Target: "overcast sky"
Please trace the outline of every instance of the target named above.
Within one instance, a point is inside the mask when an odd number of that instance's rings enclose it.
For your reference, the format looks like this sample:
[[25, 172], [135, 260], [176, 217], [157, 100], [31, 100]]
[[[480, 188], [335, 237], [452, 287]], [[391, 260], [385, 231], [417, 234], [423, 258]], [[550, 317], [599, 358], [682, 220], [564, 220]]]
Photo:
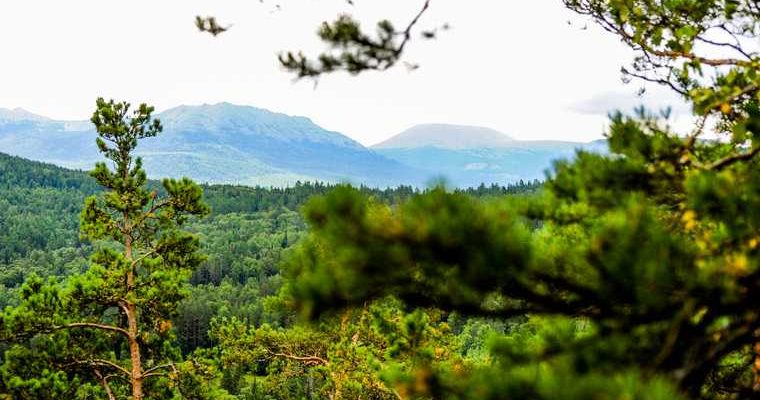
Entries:
[[[415, 41], [408, 49], [406, 60], [422, 65], [413, 73], [401, 66], [389, 72], [358, 76], [334, 75], [322, 78], [316, 88], [311, 81], [296, 81], [279, 67], [275, 56], [281, 50], [300, 49], [313, 54], [322, 49], [314, 33], [321, 20], [332, 19], [340, 12], [350, 12], [368, 24], [387, 16], [401, 27], [418, 10], [423, 0], [355, 0], [352, 8], [343, 0], [190, 0], [44, 0], [4, 0], [0, 1], [2, 57], [0, 65], [0, 107], [20, 107], [57, 119], [85, 119], [91, 114], [96, 96], [154, 104], [160, 111], [181, 104], [228, 102], [251, 105], [289, 114], [306, 116], [328, 129], [339, 131], [365, 144], [374, 144], [418, 123], [446, 123], [488, 126], [520, 139], [556, 139], [585, 141], [603, 137], [608, 111], [617, 108], [628, 110], [643, 101], [634, 96], [639, 84], [622, 85], [619, 70], [632, 56], [615, 38], [593, 27], [582, 29], [585, 22], [564, 9], [560, 0], [435, 0], [419, 26], [427, 29], [449, 22], [452, 28], [434, 41]], [[197, 31], [192, 20], [197, 15], [215, 15], [223, 24], [233, 24], [228, 32], [215, 38]], [[658, 108], [678, 101], [665, 90], [650, 90], [644, 102]]]

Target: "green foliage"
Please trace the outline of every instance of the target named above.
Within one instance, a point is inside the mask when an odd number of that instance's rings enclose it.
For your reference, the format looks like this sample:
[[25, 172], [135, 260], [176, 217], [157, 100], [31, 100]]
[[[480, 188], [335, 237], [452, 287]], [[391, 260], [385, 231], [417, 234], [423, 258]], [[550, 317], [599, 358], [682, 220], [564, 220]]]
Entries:
[[[329, 46], [330, 50], [319, 55], [316, 61], [309, 58], [302, 53], [289, 52], [279, 55], [279, 61], [284, 68], [296, 74], [298, 78], [315, 78], [321, 75], [338, 71], [345, 71], [353, 75], [372, 70], [383, 71], [395, 66], [401, 58], [407, 43], [411, 39], [413, 29], [423, 15], [429, 8], [430, 0], [425, 0], [421, 10], [403, 30], [399, 30], [388, 20], [383, 20], [377, 23], [375, 35], [367, 34], [350, 14], [343, 14], [337, 17], [335, 21], [322, 23], [317, 34], [322, 41]], [[435, 37], [435, 31], [430, 30], [422, 32], [421, 36], [426, 39], [431, 39]]]
[[727, 116], [737, 135], [755, 123], [749, 114], [748, 104], [757, 104], [759, 50], [753, 46], [759, 32], [760, 10], [754, 0], [709, 0], [705, 1], [677, 0], [664, 2], [651, 0], [564, 0], [565, 5], [570, 9], [588, 17], [622, 40], [638, 52], [630, 68], [623, 69], [628, 76], [641, 78], [668, 86], [689, 100], [698, 114], [721, 112]]
[[[315, 318], [391, 295], [413, 309], [434, 307], [468, 317], [489, 317], [510, 325], [516, 316], [530, 321], [491, 335], [489, 354], [478, 357], [494, 360], [452, 380], [452, 370], [439, 371], [441, 387], [429, 386], [420, 394], [441, 398], [674, 398], [678, 397], [730, 399], [756, 397], [760, 386], [758, 333], [760, 328], [754, 297], [760, 265], [760, 199], [759, 170], [758, 55], [747, 41], [756, 39], [760, 13], [754, 1], [564, 1], [569, 8], [591, 18], [636, 50], [639, 55], [628, 74], [670, 86], [691, 102], [701, 121], [687, 138], [676, 135], [661, 117], [639, 110], [631, 117], [613, 113], [609, 135], [611, 155], [580, 153], [574, 161], [558, 162], [543, 191], [535, 197], [477, 200], [440, 190], [424, 193], [397, 207], [387, 207], [348, 187], [311, 201], [304, 211], [311, 230], [287, 264], [296, 305], [305, 316]], [[709, 120], [716, 120], [717, 140], [701, 140]], [[734, 52], [735, 58], [714, 55]]]
[[438, 368], [443, 363], [465, 369], [466, 361], [454, 354], [455, 336], [441, 313], [433, 310], [419, 311], [408, 314], [401, 311], [398, 303], [387, 299], [366, 306], [346, 311], [338, 315], [323, 318], [314, 326], [298, 326], [290, 328], [275, 328], [268, 325], [257, 327], [251, 326], [236, 318], [216, 320], [211, 333], [222, 349], [221, 361], [235, 377], [250, 374], [258, 378], [254, 381], [243, 379], [230, 381], [232, 393], [260, 393], [275, 399], [308, 398], [353, 399], [393, 399], [406, 396], [415, 386], [428, 385], [427, 375], [420, 375], [418, 368]]
[[279, 57], [280, 62], [284, 67], [297, 73], [298, 77], [313, 77], [338, 70], [344, 70], [352, 74], [357, 74], [363, 71], [372, 69], [379, 70], [388, 69], [396, 63], [401, 53], [397, 39], [398, 34], [393, 26], [389, 21], [385, 20], [377, 24], [376, 38], [366, 35], [361, 29], [358, 22], [348, 15], [341, 15], [332, 23], [323, 23], [318, 32], [319, 37], [330, 46], [341, 50], [339, 54], [324, 53], [319, 56], [318, 63], [311, 62], [302, 54], [288, 53]]
[[0, 153], [0, 223], [0, 264], [9, 264], [15, 260], [29, 256], [33, 250], [50, 251], [65, 247], [81, 247], [77, 239], [78, 217], [84, 193], [95, 192], [97, 185], [90, 179], [83, 179], [84, 174], [38, 163], [34, 163]]
[[[570, 375], [598, 390], [605, 377], [621, 386], [603, 391], [626, 393], [626, 385], [643, 371], [667, 378], [695, 397], [725, 375], [727, 361], [746, 351], [760, 325], [755, 316], [752, 294], [758, 266], [759, 187], [756, 159], [738, 159], [723, 168], [704, 168], [682, 163], [690, 139], [680, 139], [650, 118], [637, 120], [616, 115], [609, 137], [614, 156], [581, 153], [574, 162], [560, 162], [541, 196], [480, 201], [441, 189], [425, 193], [393, 209], [373, 201], [355, 190], [345, 187], [312, 201], [304, 211], [312, 230], [289, 263], [293, 292], [300, 310], [307, 316], [358, 305], [390, 294], [415, 307], [436, 307], [470, 316], [506, 319], [521, 315], [558, 315], [589, 326], [580, 338], [569, 336], [533, 354], [524, 354], [472, 375], [477, 382], [480, 374], [519, 374], [525, 368], [547, 368], [561, 380], [560, 374]], [[699, 165], [710, 165], [711, 157], [721, 157], [722, 142], [693, 142]], [[537, 398], [554, 383], [531, 379]], [[544, 340], [546, 333], [536, 332], [530, 340]], [[503, 350], [504, 344], [492, 349], [495, 357]], [[522, 344], [501, 341], [509, 346], [524, 349]], [[653, 389], [652, 396], [672, 392]], [[566, 392], [567, 399], [584, 395]]]
[[[207, 334], [214, 319], [245, 321], [245, 326], [253, 330], [265, 325], [273, 332], [279, 332], [282, 344], [299, 332], [314, 336], [320, 330], [296, 326], [296, 316], [289, 306], [289, 296], [282, 289], [285, 282], [278, 265], [292, 246], [305, 234], [306, 226], [297, 210], [312, 196], [329, 192], [335, 187], [317, 183], [299, 183], [289, 188], [255, 188], [225, 185], [203, 186], [204, 197], [214, 211], [208, 218], [187, 220], [183, 227], [198, 236], [205, 259], [192, 273], [188, 295], [178, 305], [170, 325], [178, 347], [172, 350], [176, 368], [183, 373], [171, 376], [170, 383], [187, 397], [197, 395], [187, 388], [207, 387], [210, 398], [224, 398], [216, 387], [225, 387], [241, 398], [264, 397], [264, 382], [276, 382], [289, 388], [284, 392], [277, 389], [272, 393], [303, 393], [311, 378], [311, 391], [317, 393], [317, 373], [301, 376], [297, 364], [277, 364], [292, 373], [281, 376], [277, 368], [267, 369], [253, 365], [218, 365], [219, 351], [230, 351], [228, 346], [211, 350], [220, 342]], [[21, 301], [21, 282], [32, 272], [45, 279], [57, 276], [57, 283], [88, 270], [92, 246], [78, 241], [76, 231], [85, 198], [102, 191], [87, 174], [6, 156], [0, 156], [0, 168], [8, 172], [0, 177], [0, 198], [14, 204], [5, 214], [19, 225], [4, 225], [15, 232], [27, 221], [37, 217], [45, 227], [60, 224], [68, 228], [57, 230], [40, 228], [37, 232], [49, 245], [22, 244], [23, 252], [12, 257], [9, 264], [0, 266], [3, 289], [0, 299], [4, 305], [18, 305]], [[482, 185], [478, 188], [456, 191], [467, 195], [485, 198], [499, 197], [508, 194], [536, 192], [540, 187], [539, 182], [506, 187]], [[382, 376], [358, 356], [353, 359], [357, 366], [340, 364], [373, 385], [381, 385], [383, 394], [396, 384], [385, 383], [395, 376], [392, 369]], [[366, 188], [358, 189], [384, 204], [400, 204], [420, 192], [412, 187], [379, 190]], [[468, 333], [467, 348], [482, 346], [484, 335]], [[118, 254], [124, 247], [110, 240], [96, 241], [95, 246], [105, 246]], [[166, 193], [159, 182], [147, 181], [150, 195], [155, 190], [159, 198]], [[98, 397], [103, 395], [97, 381], [91, 384], [86, 395]], [[25, 348], [17, 347], [7, 354], [15, 364], [16, 357], [29, 357], [28, 352], [12, 353]], [[82, 284], [82, 292], [94, 290], [88, 279], [70, 278]], [[32, 201], [20, 195], [30, 189], [39, 189]], [[49, 365], [50, 355], [42, 353], [38, 365]], [[329, 379], [323, 376], [319, 382], [329, 391]], [[61, 248], [55, 246], [60, 236], [68, 238]], [[23, 240], [25, 236], [8, 236], [11, 241]], [[180, 362], [177, 349], [189, 360]], [[373, 348], [373, 354], [382, 354], [381, 348]], [[119, 343], [107, 345], [119, 350]], [[459, 327], [449, 334], [459, 334]], [[108, 257], [99, 262], [109, 264]], [[92, 205], [97, 206], [101, 200], [95, 200]], [[30, 368], [30, 373], [37, 374], [36, 369]], [[467, 358], [466, 350], [460, 356]]]

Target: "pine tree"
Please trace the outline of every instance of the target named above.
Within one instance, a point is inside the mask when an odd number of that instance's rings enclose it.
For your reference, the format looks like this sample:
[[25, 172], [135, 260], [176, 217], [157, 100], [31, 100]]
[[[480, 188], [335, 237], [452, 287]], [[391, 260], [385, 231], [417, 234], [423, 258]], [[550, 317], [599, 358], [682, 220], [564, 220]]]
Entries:
[[691, 398], [719, 399], [760, 398], [760, 322], [756, 294], [760, 289], [760, 55], [756, 45], [760, 15], [757, 1], [687, 0], [564, 0], [566, 6], [598, 23], [638, 53], [626, 76], [666, 85], [692, 104], [697, 123], [688, 135], [678, 134], [668, 125], [667, 111], [656, 115], [640, 108], [633, 115], [613, 114], [608, 135], [610, 155], [579, 152], [573, 161], [557, 162], [542, 191], [533, 197], [496, 199], [484, 202], [442, 190], [428, 192], [394, 209], [378, 203], [347, 187], [312, 201], [305, 211], [311, 230], [289, 265], [293, 294], [303, 313], [312, 317], [391, 295], [413, 308], [435, 307], [470, 317], [500, 319], [527, 318], [527, 323], [491, 342], [492, 365], [455, 380], [430, 380], [416, 387], [419, 396], [486, 399]]
[[99, 100], [91, 120], [98, 133], [97, 146], [114, 168], [102, 162], [90, 173], [105, 190], [101, 197], [87, 197], [81, 216], [81, 236], [99, 244], [86, 273], [72, 276], [62, 282], [31, 276], [21, 289], [21, 304], [4, 312], [2, 322], [3, 337], [14, 344], [6, 351], [2, 369], [4, 390], [14, 398], [26, 399], [106, 397], [110, 399], [129, 398], [135, 400], [169, 398], [174, 386], [168, 380], [180, 381], [181, 360], [170, 321], [179, 303], [186, 295], [191, 271], [203, 260], [196, 237], [179, 229], [189, 216], [204, 216], [209, 210], [202, 200], [202, 189], [189, 179], [164, 179], [162, 191], [147, 189], [147, 178], [140, 159], [133, 156], [139, 140], [157, 135], [162, 129], [160, 122], [152, 117], [153, 108], [141, 103], [130, 115], [130, 103]]

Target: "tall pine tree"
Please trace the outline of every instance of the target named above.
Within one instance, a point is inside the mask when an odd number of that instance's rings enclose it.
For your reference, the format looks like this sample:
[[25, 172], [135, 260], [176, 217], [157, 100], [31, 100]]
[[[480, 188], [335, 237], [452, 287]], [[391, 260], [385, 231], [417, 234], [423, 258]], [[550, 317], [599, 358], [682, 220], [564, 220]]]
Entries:
[[98, 133], [97, 146], [112, 165], [98, 163], [91, 174], [105, 190], [101, 197], [92, 196], [86, 200], [81, 216], [81, 236], [97, 243], [99, 248], [92, 256], [92, 265], [86, 273], [72, 276], [62, 282], [30, 277], [21, 289], [21, 304], [5, 311], [2, 320], [2, 335], [12, 343], [1, 366], [3, 391], [15, 399], [97, 398], [142, 400], [146, 399], [171, 398], [179, 389], [181, 355], [174, 343], [174, 336], [170, 319], [175, 313], [178, 304], [186, 295], [191, 271], [203, 260], [196, 237], [179, 229], [189, 216], [204, 216], [210, 209], [202, 202], [202, 189], [189, 179], [164, 179], [162, 191], [149, 189], [141, 160], [133, 155], [139, 140], [157, 135], [162, 129], [160, 121], [152, 118], [153, 108], [142, 104], [130, 113], [130, 103], [107, 101], [100, 98], [91, 120]]

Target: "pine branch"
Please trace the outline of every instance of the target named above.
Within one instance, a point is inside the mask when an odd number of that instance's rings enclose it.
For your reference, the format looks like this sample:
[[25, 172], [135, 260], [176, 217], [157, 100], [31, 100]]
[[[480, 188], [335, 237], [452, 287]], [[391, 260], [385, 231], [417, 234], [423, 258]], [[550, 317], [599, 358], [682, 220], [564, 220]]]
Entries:
[[125, 329], [115, 326], [96, 323], [82, 322], [80, 323], [72, 323], [61, 326], [53, 327], [54, 330], [66, 329], [85, 328], [90, 328], [119, 333], [127, 337], [130, 335]]
[[277, 353], [267, 350], [267, 353], [274, 357], [278, 357], [296, 361], [304, 362], [308, 365], [326, 365], [330, 363], [327, 360], [315, 355], [309, 356], [299, 356], [283, 353]]
[[161, 365], [153, 367], [152, 367], [143, 371], [143, 377], [147, 376], [153, 372], [160, 369], [169, 368], [174, 368], [175, 364], [173, 363], [168, 363], [166, 364]]
[[101, 382], [101, 383], [105, 390], [109, 400], [116, 400], [116, 398], [113, 393], [107, 380], [108, 377], [102, 375], [102, 374], [99, 369], [95, 368], [94, 372], [96, 376]]
[[127, 377], [131, 376], [130, 372], [124, 368], [113, 362], [108, 360], [102, 359], [88, 359], [86, 360], [77, 360], [64, 365], [63, 366], [64, 368], [75, 365], [87, 365], [96, 367], [99, 366], [105, 366], [110, 367], [120, 372]]
[[417, 24], [421, 18], [429, 8], [431, 0], [426, 0], [422, 8], [409, 24], [403, 32], [404, 38], [396, 50], [396, 54], [399, 55], [404, 51], [405, 47], [411, 38], [411, 33], [413, 29]]
[[729, 166], [737, 162], [746, 161], [750, 160], [760, 153], [760, 146], [756, 146], [750, 150], [742, 153], [738, 153], [730, 155], [718, 160], [707, 167], [707, 169], [712, 170], [719, 170]]

